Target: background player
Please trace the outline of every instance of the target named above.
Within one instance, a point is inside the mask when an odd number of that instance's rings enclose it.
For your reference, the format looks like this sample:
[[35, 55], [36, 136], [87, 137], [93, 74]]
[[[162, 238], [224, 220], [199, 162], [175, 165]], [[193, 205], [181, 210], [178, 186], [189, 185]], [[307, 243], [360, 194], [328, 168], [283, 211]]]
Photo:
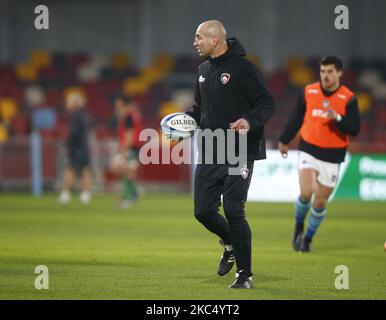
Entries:
[[128, 96], [120, 95], [115, 98], [114, 105], [118, 120], [117, 129], [119, 148], [118, 153], [114, 159], [112, 165], [112, 170], [123, 179], [123, 191], [119, 205], [124, 208], [130, 207], [138, 198], [138, 187], [136, 181], [139, 164], [138, 158], [140, 146], [139, 137], [140, 132], [142, 129], [142, 122], [140, 114], [137, 109], [135, 104]]
[[[312, 240], [326, 214], [327, 201], [337, 183], [340, 163], [344, 161], [348, 143], [348, 136], [356, 136], [360, 130], [360, 118], [356, 99], [353, 93], [345, 86], [340, 81], [342, 75], [343, 65], [341, 60], [335, 56], [325, 56], [320, 61], [320, 82], [308, 85], [300, 95], [293, 111], [279, 139], [279, 149], [284, 158], [287, 154], [289, 142], [294, 138], [300, 128], [299, 159], [299, 172], [300, 194], [295, 205], [295, 228], [292, 243], [295, 251], [309, 252]], [[311, 207], [311, 212], [308, 223], [306, 232], [303, 236], [305, 218]], [[311, 205], [312, 196], [314, 197]]]
[[63, 183], [59, 199], [60, 204], [67, 204], [71, 199], [71, 190], [74, 185], [76, 175], [81, 176], [81, 187], [82, 191], [80, 195], [80, 200], [82, 204], [89, 204], [91, 197], [91, 190], [92, 180], [90, 167], [90, 157], [88, 137], [89, 127], [87, 117], [84, 108], [86, 104], [86, 99], [81, 91], [76, 90], [74, 91], [69, 91], [65, 96], [65, 104], [66, 108], [69, 113], [69, 131], [65, 146], [66, 148], [67, 164], [64, 170]]

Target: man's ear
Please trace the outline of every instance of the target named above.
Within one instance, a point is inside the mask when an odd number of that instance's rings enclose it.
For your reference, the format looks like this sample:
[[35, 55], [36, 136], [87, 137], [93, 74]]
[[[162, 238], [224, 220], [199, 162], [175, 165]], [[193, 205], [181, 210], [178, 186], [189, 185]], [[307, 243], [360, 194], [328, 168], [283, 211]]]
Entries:
[[213, 47], [217, 47], [219, 43], [219, 41], [217, 37], [213, 37], [212, 41]]

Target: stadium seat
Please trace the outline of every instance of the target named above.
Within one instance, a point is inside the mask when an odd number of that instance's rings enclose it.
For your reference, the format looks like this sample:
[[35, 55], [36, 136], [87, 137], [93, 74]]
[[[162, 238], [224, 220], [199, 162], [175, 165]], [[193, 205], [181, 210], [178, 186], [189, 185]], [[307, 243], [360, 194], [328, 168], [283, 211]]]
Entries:
[[157, 54], [154, 59], [152, 65], [158, 69], [159, 70], [166, 73], [166, 72], [170, 72], [173, 68], [174, 64], [173, 58], [171, 55], [167, 54]]
[[131, 62], [129, 57], [127, 54], [123, 53], [116, 53], [112, 55], [111, 60], [111, 64], [114, 69], [119, 70], [123, 70], [129, 66]]
[[0, 119], [5, 122], [8, 123], [15, 117], [18, 111], [18, 107], [16, 101], [12, 98], [1, 98], [0, 101]]
[[350, 88], [355, 91], [357, 90], [358, 86], [358, 77], [356, 73], [350, 70], [345, 70], [342, 77], [342, 83], [343, 83]]
[[50, 88], [45, 91], [46, 98], [46, 102], [48, 106], [57, 108], [64, 103], [63, 100], [63, 95], [60, 89], [56, 88]]
[[90, 60], [89, 54], [85, 53], [78, 52], [71, 55], [69, 59], [71, 64], [77, 68], [81, 65], [89, 62]]
[[287, 61], [285, 68], [287, 71], [288, 72], [290, 73], [297, 69], [301, 68], [305, 66], [305, 63], [303, 59], [299, 57], [290, 57]]
[[290, 72], [289, 77], [290, 82], [293, 86], [301, 88], [310, 83], [313, 82], [314, 78], [313, 72], [307, 67], [303, 66], [295, 69]]
[[40, 87], [36, 85], [26, 86], [24, 95], [25, 101], [29, 107], [38, 106], [40, 106], [45, 103], [45, 94], [41, 87]]
[[182, 111], [180, 106], [174, 102], [172, 101], [168, 101], [161, 104], [159, 110], [159, 118], [161, 119], [167, 115], [173, 113]]
[[8, 129], [4, 124], [0, 123], [0, 144], [3, 144], [7, 142], [9, 137], [8, 130]]
[[[379, 107], [376, 112], [376, 114], [375, 123], [379, 125], [380, 127], [384, 127], [382, 128], [383, 130], [385, 129], [386, 119], [386, 106], [382, 106], [384, 107]], [[386, 144], [386, 141], [385, 142]]]
[[30, 61], [31, 65], [35, 67], [37, 69], [39, 69], [43, 67], [47, 67], [51, 65], [52, 61], [50, 53], [46, 51], [42, 50], [38, 49], [40, 50], [33, 50], [30, 55]]
[[16, 65], [16, 74], [17, 78], [21, 81], [28, 82], [36, 82], [38, 78], [38, 71], [36, 67], [30, 63], [20, 63]]
[[123, 92], [128, 95], [131, 96], [142, 95], [147, 91], [148, 87], [148, 83], [140, 78], [128, 78], [124, 81], [123, 86]]
[[12, 134], [17, 135], [25, 135], [29, 134], [30, 130], [30, 122], [29, 118], [25, 115], [24, 114], [20, 114], [15, 117], [12, 120], [10, 125]]
[[371, 97], [368, 93], [362, 92], [361, 92], [356, 93], [356, 94], [358, 105], [359, 110], [361, 114], [367, 113], [370, 109], [372, 104]]
[[377, 84], [381, 82], [381, 74], [379, 71], [371, 69], [367, 69], [360, 74], [358, 78], [358, 83], [364, 88], [373, 89]]
[[261, 68], [261, 63], [260, 58], [256, 55], [248, 54], [247, 57], [247, 59], [253, 63], [256, 67]]
[[386, 101], [386, 82], [381, 82], [377, 84], [373, 87], [373, 94], [375, 99], [382, 101]]
[[[63, 95], [68, 87], [78, 85], [88, 98], [87, 106], [92, 126], [98, 127], [99, 121], [105, 121], [113, 115], [112, 99], [116, 93], [121, 92], [131, 96], [136, 100], [147, 127], [159, 128], [159, 118], [169, 113], [182, 111], [192, 105], [194, 79], [198, 66], [204, 59], [196, 55], [182, 54], [174, 56], [167, 54], [156, 54], [150, 65], [140, 69], [133, 64], [128, 54], [123, 52], [106, 56], [84, 52], [71, 53], [57, 52], [50, 53], [43, 50], [35, 50], [30, 54], [30, 58], [26, 63], [0, 65], [0, 98], [13, 99], [19, 113], [15, 113], [11, 108], [6, 107], [10, 121], [9, 134], [29, 134], [29, 106], [42, 104], [55, 108], [59, 115], [64, 112], [64, 102]], [[385, 109], [386, 93], [386, 59], [367, 59], [355, 57], [346, 62], [343, 82], [356, 93], [363, 122], [362, 131], [356, 140], [360, 149], [373, 141], [373, 137], [380, 141], [377, 131], [384, 130], [386, 118], [381, 109]], [[318, 58], [313, 56], [306, 59], [300, 57], [291, 57], [285, 65], [265, 75], [268, 85], [275, 98], [278, 110], [267, 126], [267, 140], [276, 140], [290, 113], [303, 86], [312, 81], [317, 80]], [[44, 135], [63, 136], [67, 124], [63, 123]], [[107, 136], [109, 131], [97, 128], [99, 137]], [[258, 64], [253, 53], [250, 59]]]
[[286, 73], [280, 70], [276, 70], [276, 71], [269, 75], [267, 80], [268, 84], [268, 87], [271, 91], [273, 95], [277, 98], [277, 97], [282, 98], [286, 92], [288, 85], [288, 77]]
[[89, 64], [84, 64], [78, 67], [76, 71], [77, 78], [78, 78], [80, 82], [96, 81], [99, 80], [100, 76], [100, 71], [98, 67], [92, 64], [87, 63]]
[[164, 76], [163, 72], [156, 68], [152, 67], [148, 67], [143, 69], [140, 76], [142, 82], [143, 81], [144, 81], [148, 87], [149, 87], [155, 83], [159, 82], [163, 77]]

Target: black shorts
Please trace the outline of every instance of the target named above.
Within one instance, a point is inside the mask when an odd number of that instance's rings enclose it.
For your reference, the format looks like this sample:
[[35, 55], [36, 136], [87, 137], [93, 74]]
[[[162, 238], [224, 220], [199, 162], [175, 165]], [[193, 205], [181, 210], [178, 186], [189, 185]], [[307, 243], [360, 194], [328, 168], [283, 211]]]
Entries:
[[74, 148], [70, 147], [67, 151], [68, 159], [68, 166], [78, 172], [78, 173], [86, 167], [90, 166], [90, 159], [89, 152], [88, 148]]

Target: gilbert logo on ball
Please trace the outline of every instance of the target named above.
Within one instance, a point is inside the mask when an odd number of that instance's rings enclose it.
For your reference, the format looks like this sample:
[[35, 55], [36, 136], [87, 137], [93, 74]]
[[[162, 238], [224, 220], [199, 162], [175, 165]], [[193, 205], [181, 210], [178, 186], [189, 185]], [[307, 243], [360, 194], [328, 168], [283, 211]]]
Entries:
[[190, 131], [195, 130], [196, 126], [197, 126], [196, 121], [189, 116], [185, 115], [181, 115], [183, 116], [179, 116], [171, 118], [167, 123], [171, 128], [173, 128], [177, 130], [186, 131]]
[[228, 83], [230, 79], [230, 74], [228, 73], [225, 73], [221, 74], [221, 81], [224, 85]]
[[164, 117], [161, 121], [160, 126], [162, 131], [166, 136], [167, 138], [178, 141], [191, 137], [194, 133], [198, 126], [194, 118], [193, 118], [187, 114], [179, 112], [179, 113], [170, 114]]

